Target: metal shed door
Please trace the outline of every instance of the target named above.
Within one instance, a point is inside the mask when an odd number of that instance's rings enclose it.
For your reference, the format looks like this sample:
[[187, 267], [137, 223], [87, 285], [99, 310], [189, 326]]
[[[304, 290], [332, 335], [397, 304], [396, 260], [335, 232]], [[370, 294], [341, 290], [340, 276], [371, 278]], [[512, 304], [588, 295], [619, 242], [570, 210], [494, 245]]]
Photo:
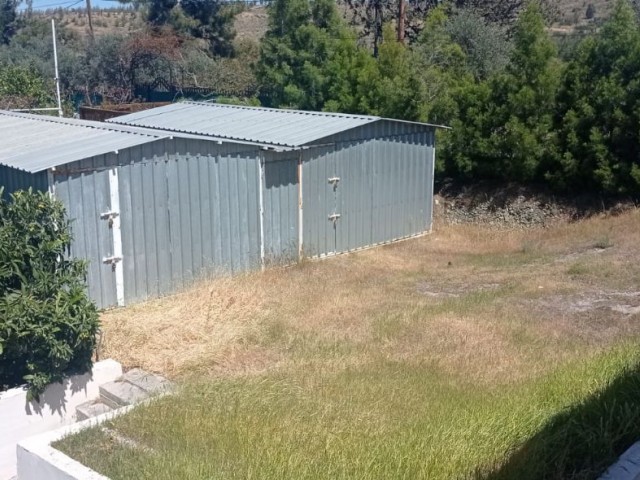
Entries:
[[72, 221], [73, 242], [71, 248], [71, 257], [88, 261], [87, 283], [89, 296], [101, 308], [107, 308], [121, 304], [116, 286], [117, 272], [121, 267], [121, 252], [114, 250], [114, 228], [119, 231], [118, 202], [114, 205], [113, 187], [117, 187], [117, 175], [113, 178], [114, 169], [106, 170], [69, 170], [54, 173], [55, 196], [64, 203], [68, 216]]
[[312, 257], [334, 254], [336, 250], [336, 240], [340, 222], [340, 213], [337, 209], [339, 204], [340, 182], [337, 178], [335, 152], [334, 146], [328, 145], [304, 152], [303, 157], [302, 189], [303, 193], [303, 250], [305, 255]]
[[335, 248], [336, 252], [345, 252], [367, 246], [371, 244], [371, 234], [373, 210], [371, 204], [373, 192], [371, 185], [373, 178], [371, 164], [370, 151], [368, 147], [357, 142], [344, 142], [336, 144], [334, 177], [327, 180], [334, 185], [335, 197], [335, 206], [334, 213], [337, 217], [335, 221], [336, 244]]

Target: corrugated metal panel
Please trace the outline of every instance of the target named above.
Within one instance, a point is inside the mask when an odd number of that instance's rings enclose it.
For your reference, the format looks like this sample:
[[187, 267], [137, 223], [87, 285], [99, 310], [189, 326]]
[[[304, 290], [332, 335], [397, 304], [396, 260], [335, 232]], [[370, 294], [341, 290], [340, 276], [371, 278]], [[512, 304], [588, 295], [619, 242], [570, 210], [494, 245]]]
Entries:
[[47, 172], [41, 172], [34, 174], [2, 165], [0, 165], [0, 188], [3, 188], [3, 197], [8, 199], [10, 194], [18, 190], [26, 190], [29, 188], [39, 191], [47, 191], [48, 187]]
[[299, 185], [297, 172], [299, 153], [294, 152], [286, 153], [265, 152], [264, 195], [264, 211], [265, 259], [267, 264], [287, 264], [294, 263], [298, 258], [298, 207]]
[[[303, 188], [304, 202], [304, 251], [311, 256], [318, 256], [348, 251], [412, 236], [427, 231], [431, 228], [431, 207], [433, 191], [433, 130], [389, 122], [362, 127], [369, 132], [346, 132], [328, 139], [332, 144], [310, 149], [304, 152]], [[334, 212], [341, 217], [334, 224], [327, 219]], [[340, 179], [334, 188], [328, 181], [332, 176]]]
[[163, 150], [153, 151], [154, 145], [143, 146], [145, 158], [153, 161], [121, 166], [119, 170], [122, 232], [125, 280], [125, 301], [129, 303], [175, 291], [204, 276], [225, 272], [235, 272], [258, 267], [260, 262], [258, 195], [259, 182], [258, 165], [259, 150], [248, 150], [240, 145], [219, 145], [209, 141], [175, 139], [174, 147], [165, 155]]
[[134, 146], [156, 141], [167, 136], [155, 131], [145, 131], [136, 128], [111, 125], [99, 122], [93, 122], [0, 111], [0, 163], [29, 172], [35, 173], [49, 168], [95, 156], [121, 150]]
[[376, 121], [376, 117], [283, 110], [225, 105], [200, 102], [183, 102], [110, 119], [110, 122], [194, 134], [269, 144], [294, 147], [349, 129]]
[[377, 122], [391, 122], [406, 125], [413, 125], [424, 130], [426, 124], [415, 124], [408, 122], [387, 120], [372, 116], [276, 109], [227, 105], [204, 102], [183, 102], [134, 113], [108, 120], [110, 122], [194, 134], [287, 147], [299, 147], [339, 133]]

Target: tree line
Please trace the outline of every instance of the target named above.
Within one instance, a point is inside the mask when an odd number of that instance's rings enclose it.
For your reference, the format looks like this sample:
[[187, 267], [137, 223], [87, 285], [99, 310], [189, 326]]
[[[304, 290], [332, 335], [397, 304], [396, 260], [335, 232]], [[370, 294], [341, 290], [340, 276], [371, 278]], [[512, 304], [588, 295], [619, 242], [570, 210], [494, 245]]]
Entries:
[[[484, 179], [520, 183], [545, 183], [561, 193], [594, 192], [611, 195], [638, 195], [640, 191], [640, 33], [637, 1], [619, 0], [607, 22], [595, 25], [587, 35], [560, 42], [551, 37], [546, 27], [555, 3], [542, 1], [410, 0], [406, 2], [379, 0], [346, 0], [338, 6], [334, 0], [273, 0], [268, 9], [268, 30], [260, 42], [234, 40], [233, 19], [240, 7], [213, 0], [145, 0], [138, 5], [142, 23], [126, 35], [114, 33], [83, 40], [68, 29], [61, 29], [62, 44], [75, 47], [62, 50], [61, 73], [66, 91], [83, 92], [88, 102], [96, 91], [113, 102], [133, 100], [133, 84], [163, 78], [173, 84], [213, 87], [225, 93], [230, 101], [276, 107], [367, 114], [453, 126], [439, 137], [438, 175], [470, 182]], [[15, 17], [8, 28], [0, 12], [0, 22], [5, 46], [0, 47], [0, 101], [24, 99], [41, 105], [46, 88], [48, 43], [41, 22]], [[14, 0], [0, 0], [0, 7]]]

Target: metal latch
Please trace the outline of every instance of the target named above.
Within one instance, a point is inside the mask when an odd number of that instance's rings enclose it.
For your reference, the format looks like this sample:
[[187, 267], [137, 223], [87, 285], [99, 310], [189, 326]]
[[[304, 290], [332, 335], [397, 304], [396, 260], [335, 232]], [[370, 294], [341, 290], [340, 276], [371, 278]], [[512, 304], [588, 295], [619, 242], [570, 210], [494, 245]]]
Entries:
[[110, 229], [113, 225], [114, 218], [115, 218], [119, 216], [119, 212], [113, 211], [108, 211], [110, 212], [105, 212], [101, 214], [100, 215], [100, 219], [104, 220], [108, 220], [109, 225]]
[[340, 177], [332, 177], [328, 178], [328, 183], [332, 185], [335, 191], [336, 188], [337, 190], [337, 186], [340, 180]]
[[117, 270], [116, 269], [116, 265], [117, 263], [122, 261], [122, 257], [110, 256], [112, 257], [104, 257], [102, 261], [105, 264], [111, 265], [113, 271]]
[[335, 224], [337, 221], [341, 216], [341, 214], [340, 214], [335, 213], [328, 216], [329, 221], [331, 221]]

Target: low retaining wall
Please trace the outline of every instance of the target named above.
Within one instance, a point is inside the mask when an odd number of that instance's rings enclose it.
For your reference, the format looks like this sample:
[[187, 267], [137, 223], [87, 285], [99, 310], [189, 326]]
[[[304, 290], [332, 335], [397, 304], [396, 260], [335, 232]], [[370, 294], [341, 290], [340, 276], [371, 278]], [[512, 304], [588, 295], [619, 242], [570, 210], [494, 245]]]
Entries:
[[104, 360], [94, 364], [92, 372], [82, 375], [71, 376], [63, 382], [49, 385], [40, 398], [40, 402], [27, 401], [27, 391], [22, 388], [16, 388], [0, 393], [0, 480], [5, 480], [13, 477], [16, 473], [16, 445], [22, 440], [38, 434], [58, 429], [75, 421], [75, 409], [80, 404], [99, 397], [99, 386], [116, 379], [122, 375], [122, 366], [114, 360]]
[[109, 480], [109, 478], [101, 475], [52, 447], [51, 444], [58, 440], [92, 426], [97, 425], [131, 410], [135, 406], [126, 406], [99, 416], [23, 440], [17, 446], [18, 475], [20, 480]]

